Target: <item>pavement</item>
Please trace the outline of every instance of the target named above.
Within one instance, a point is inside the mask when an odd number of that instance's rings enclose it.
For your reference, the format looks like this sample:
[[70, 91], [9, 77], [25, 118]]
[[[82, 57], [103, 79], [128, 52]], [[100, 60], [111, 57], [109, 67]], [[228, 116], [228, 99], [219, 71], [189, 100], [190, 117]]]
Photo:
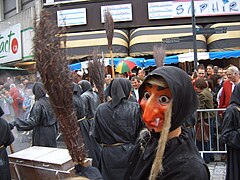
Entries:
[[[25, 132], [25, 133], [18, 131], [15, 128], [12, 130], [15, 137], [15, 140], [13, 144], [14, 152], [17, 152], [27, 148], [31, 146], [31, 136], [32, 136], [31, 132], [29, 133]], [[219, 161], [217, 162], [210, 162], [208, 165], [209, 170], [211, 175], [211, 179], [209, 180], [225, 180], [226, 170], [226, 163], [224, 162]], [[59, 148], [66, 148], [66, 146], [64, 142], [63, 143], [62, 138], [60, 138], [57, 142], [58, 149]], [[11, 153], [9, 148], [7, 148], [9, 154]], [[214, 158], [219, 160], [219, 157], [217, 156]]]
[[209, 170], [211, 175], [211, 179], [209, 180], [225, 180], [226, 172], [226, 163], [224, 162], [210, 162], [208, 165]]

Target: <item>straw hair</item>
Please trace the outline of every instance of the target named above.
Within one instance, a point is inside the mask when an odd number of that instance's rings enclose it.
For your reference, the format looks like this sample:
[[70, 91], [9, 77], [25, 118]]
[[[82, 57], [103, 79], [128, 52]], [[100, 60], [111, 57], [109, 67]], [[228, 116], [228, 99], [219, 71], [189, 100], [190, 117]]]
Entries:
[[153, 50], [153, 54], [156, 64], [157, 67], [161, 67], [164, 66], [165, 53], [166, 47], [165, 49], [165, 45], [154, 45]]
[[151, 169], [149, 180], [156, 180], [157, 176], [163, 171], [163, 163], [162, 165], [163, 157], [166, 145], [168, 138], [169, 130], [171, 126], [171, 122], [172, 106], [172, 100], [171, 102], [168, 109], [165, 114], [164, 124], [163, 125], [163, 129], [161, 133], [161, 137], [159, 138], [156, 155]]

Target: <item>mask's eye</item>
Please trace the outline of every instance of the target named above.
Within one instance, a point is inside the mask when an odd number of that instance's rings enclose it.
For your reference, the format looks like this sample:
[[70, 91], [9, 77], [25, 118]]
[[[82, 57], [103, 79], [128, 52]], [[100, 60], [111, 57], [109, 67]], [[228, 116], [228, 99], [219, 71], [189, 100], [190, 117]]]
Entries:
[[144, 98], [147, 99], [151, 98], [150, 97], [150, 93], [146, 91], [144, 94]]
[[159, 97], [159, 102], [162, 104], [166, 104], [170, 102], [170, 98], [168, 96], [164, 95], [163, 95]]

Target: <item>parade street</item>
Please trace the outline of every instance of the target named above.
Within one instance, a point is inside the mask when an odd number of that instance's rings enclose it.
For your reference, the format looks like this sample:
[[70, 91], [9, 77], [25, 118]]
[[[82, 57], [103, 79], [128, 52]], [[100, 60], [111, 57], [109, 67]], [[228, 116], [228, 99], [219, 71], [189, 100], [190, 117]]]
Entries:
[[[31, 145], [31, 132], [27, 133], [27, 131], [23, 133], [23, 132], [18, 131], [15, 129], [12, 130], [12, 131], [15, 137], [15, 139], [13, 145], [14, 152], [17, 152], [30, 147]], [[208, 165], [210, 173], [211, 173], [211, 180], [223, 180], [225, 179], [226, 171], [226, 164], [223, 162], [210, 162]], [[63, 138], [59, 138], [58, 142], [57, 140], [58, 148], [66, 148], [66, 146], [62, 139]], [[8, 152], [10, 155], [10, 150], [8, 147]]]

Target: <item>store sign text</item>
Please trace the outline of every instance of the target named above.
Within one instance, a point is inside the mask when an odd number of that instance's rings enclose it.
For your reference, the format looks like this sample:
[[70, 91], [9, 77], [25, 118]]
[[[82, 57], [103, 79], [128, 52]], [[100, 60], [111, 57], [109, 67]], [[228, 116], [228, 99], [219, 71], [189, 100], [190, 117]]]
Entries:
[[22, 55], [21, 50], [21, 31], [20, 24], [18, 24], [16, 25], [11, 27], [2, 32], [0, 32], [0, 63], [4, 63], [12, 61], [21, 59]]

